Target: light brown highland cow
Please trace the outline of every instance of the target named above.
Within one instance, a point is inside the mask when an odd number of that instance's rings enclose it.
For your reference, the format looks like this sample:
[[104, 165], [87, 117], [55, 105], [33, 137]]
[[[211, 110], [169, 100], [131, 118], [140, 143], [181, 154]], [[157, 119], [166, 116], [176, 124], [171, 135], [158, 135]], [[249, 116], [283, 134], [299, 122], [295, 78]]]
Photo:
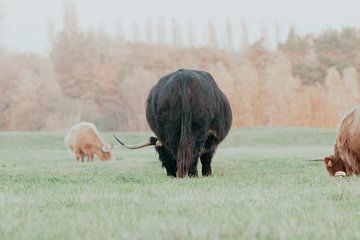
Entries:
[[345, 172], [347, 176], [348, 175], [354, 174], [359, 175], [360, 173], [360, 107], [356, 107], [344, 115], [340, 122], [338, 123], [336, 141], [334, 148], [334, 155], [329, 156], [324, 158], [324, 162], [328, 172], [330, 176], [335, 176], [336, 172], [341, 171]]
[[87, 156], [87, 161], [93, 161], [94, 155], [95, 154], [102, 160], [110, 160], [112, 156], [111, 155], [112, 145], [106, 144], [99, 134], [98, 130], [93, 123], [85, 122], [80, 122], [72, 127], [67, 134], [65, 138], [65, 143], [68, 148], [75, 153], [76, 161], [84, 161], [84, 157]]

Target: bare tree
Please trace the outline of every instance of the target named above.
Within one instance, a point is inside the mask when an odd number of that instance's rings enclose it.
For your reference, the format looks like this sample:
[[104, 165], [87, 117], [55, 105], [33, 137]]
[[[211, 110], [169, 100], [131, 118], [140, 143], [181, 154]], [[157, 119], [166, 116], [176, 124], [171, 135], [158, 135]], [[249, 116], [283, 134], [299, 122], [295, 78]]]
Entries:
[[126, 42], [125, 34], [124, 33], [121, 23], [118, 23], [116, 29], [116, 40], [119, 41], [117, 42], [122, 44]]
[[249, 44], [248, 31], [247, 26], [244, 20], [243, 20], [241, 24], [241, 33], [242, 31], [241, 40], [241, 48], [245, 49], [248, 48]]
[[225, 40], [225, 46], [228, 51], [232, 51], [233, 49], [233, 33], [232, 26], [231, 22], [229, 18], [226, 18], [225, 35], [226, 39]]
[[3, 6], [2, 1], [0, 0], [0, 34], [1, 32], [2, 26], [2, 22], [5, 16], [5, 14]]
[[76, 9], [74, 5], [67, 1], [67, 2], [64, 3], [64, 31], [71, 35], [77, 32], [78, 30], [78, 19]]
[[135, 21], [133, 24], [133, 39], [132, 39], [134, 43], [139, 43], [140, 41], [140, 33], [139, 26]]
[[145, 39], [146, 43], [151, 44], [153, 43], [153, 27], [152, 22], [150, 18], [148, 18], [145, 25]]
[[196, 41], [194, 33], [192, 24], [191, 23], [190, 21], [188, 24], [188, 47], [194, 47]]
[[278, 46], [280, 44], [281, 40], [281, 32], [280, 27], [278, 23], [275, 23], [275, 42], [276, 40], [275, 46]]
[[272, 44], [267, 30], [265, 26], [263, 25], [261, 25], [260, 28], [261, 37], [262, 41], [262, 45], [265, 49], [270, 50], [272, 49]]
[[181, 47], [182, 43], [182, 39], [180, 26], [179, 26], [177, 22], [173, 17], [172, 22], [172, 35], [173, 45], [176, 47]]
[[55, 32], [53, 22], [51, 18], [49, 18], [48, 21], [48, 26], [47, 31], [48, 39], [50, 43], [50, 46], [53, 46], [55, 39]]
[[208, 47], [213, 48], [218, 48], [218, 40], [216, 32], [215, 27], [212, 21], [209, 21], [208, 24], [207, 42]]
[[165, 44], [166, 40], [166, 26], [165, 21], [163, 17], [159, 17], [159, 18], [157, 22], [156, 30], [157, 36], [157, 40], [158, 44]]

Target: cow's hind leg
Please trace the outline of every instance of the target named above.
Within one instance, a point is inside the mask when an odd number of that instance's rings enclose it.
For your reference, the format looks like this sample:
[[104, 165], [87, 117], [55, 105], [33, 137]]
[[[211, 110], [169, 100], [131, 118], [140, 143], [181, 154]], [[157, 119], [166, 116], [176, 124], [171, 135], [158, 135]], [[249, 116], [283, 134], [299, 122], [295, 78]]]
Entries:
[[160, 161], [162, 162], [162, 166], [165, 167], [166, 171], [168, 176], [171, 176], [176, 177], [176, 161], [173, 155], [163, 146], [159, 146], [157, 147], [156, 148], [157, 153], [158, 151]]
[[198, 173], [197, 168], [198, 158], [196, 157], [193, 161], [190, 167], [190, 169], [188, 175], [190, 177], [198, 177]]
[[210, 151], [212, 152], [205, 152], [205, 153], [201, 155], [200, 159], [202, 164], [202, 175], [205, 176], [210, 176], [212, 173], [211, 166], [211, 162], [214, 152], [215, 151]]
[[200, 156], [201, 164], [202, 162], [202, 175], [205, 176], [209, 176], [212, 174], [211, 165], [212, 158], [216, 149], [217, 145], [217, 142], [215, 137], [211, 135], [210, 135], [205, 142], [205, 149], [204, 153]]

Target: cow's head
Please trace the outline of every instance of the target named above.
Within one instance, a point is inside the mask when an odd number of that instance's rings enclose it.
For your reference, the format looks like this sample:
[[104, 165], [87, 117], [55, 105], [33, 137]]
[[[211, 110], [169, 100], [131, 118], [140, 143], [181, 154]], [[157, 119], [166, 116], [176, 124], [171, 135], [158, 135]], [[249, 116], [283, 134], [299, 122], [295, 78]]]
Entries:
[[335, 157], [334, 155], [330, 155], [330, 156], [325, 157], [323, 161], [324, 161], [325, 166], [330, 176], [335, 176], [342, 171], [346, 173], [347, 176], [349, 174], [347, 173], [344, 161], [339, 157]]
[[105, 160], [110, 160], [112, 157], [111, 150], [112, 152], [113, 146], [114, 145], [112, 145], [105, 144], [100, 147], [99, 156], [99, 158], [104, 161]]

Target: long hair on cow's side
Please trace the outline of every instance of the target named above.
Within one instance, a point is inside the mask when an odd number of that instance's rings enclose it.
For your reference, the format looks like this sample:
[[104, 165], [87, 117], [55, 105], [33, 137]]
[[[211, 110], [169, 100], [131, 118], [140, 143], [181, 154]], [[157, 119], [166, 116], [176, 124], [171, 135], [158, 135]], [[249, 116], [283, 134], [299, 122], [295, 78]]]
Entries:
[[337, 127], [337, 133], [335, 149], [335, 154], [339, 153], [339, 156], [345, 163], [347, 165], [353, 170], [355, 174], [360, 174], [360, 107], [356, 107], [351, 110], [343, 116]]

